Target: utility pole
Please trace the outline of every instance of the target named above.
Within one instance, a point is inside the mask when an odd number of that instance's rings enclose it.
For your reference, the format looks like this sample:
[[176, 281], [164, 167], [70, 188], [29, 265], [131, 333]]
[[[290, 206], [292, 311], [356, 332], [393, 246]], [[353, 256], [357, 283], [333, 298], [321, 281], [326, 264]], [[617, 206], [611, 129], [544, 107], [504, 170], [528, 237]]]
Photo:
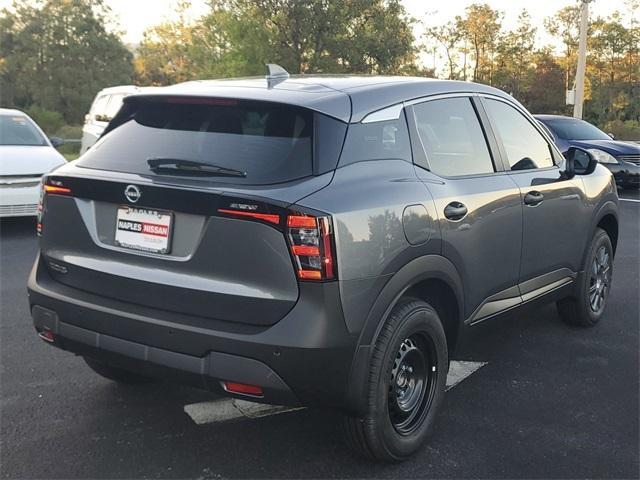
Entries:
[[581, 5], [580, 31], [579, 38], [579, 47], [577, 69], [575, 81], [575, 96], [573, 116], [577, 118], [582, 118], [583, 111], [584, 91], [584, 87], [586, 64], [587, 31], [588, 27], [588, 20], [589, 14], [588, 9], [588, 5], [592, 0], [582, 0]]

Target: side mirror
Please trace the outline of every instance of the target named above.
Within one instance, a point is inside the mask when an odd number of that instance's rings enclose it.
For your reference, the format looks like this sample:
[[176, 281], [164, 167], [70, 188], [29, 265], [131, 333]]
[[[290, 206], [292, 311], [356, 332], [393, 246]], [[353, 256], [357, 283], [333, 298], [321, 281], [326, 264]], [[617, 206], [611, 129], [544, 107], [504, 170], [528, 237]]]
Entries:
[[55, 137], [50, 137], [49, 139], [51, 143], [54, 148], [57, 148], [61, 146], [65, 143], [63, 139], [59, 137], [53, 136]]
[[608, 133], [608, 135], [612, 140], [616, 140], [616, 138], [614, 134], [612, 133]]
[[567, 179], [573, 178], [576, 174], [581, 175], [588, 175], [594, 172], [598, 163], [594, 156], [586, 150], [578, 147], [570, 147], [564, 154], [566, 161], [566, 167], [563, 176]]

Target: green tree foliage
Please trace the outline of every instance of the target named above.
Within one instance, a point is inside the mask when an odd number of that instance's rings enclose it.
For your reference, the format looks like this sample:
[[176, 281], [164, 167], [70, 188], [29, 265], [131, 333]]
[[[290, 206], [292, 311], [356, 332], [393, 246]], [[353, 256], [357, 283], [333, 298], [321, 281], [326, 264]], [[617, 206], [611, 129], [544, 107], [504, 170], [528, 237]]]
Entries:
[[[253, 75], [263, 74], [265, 63], [278, 63], [292, 73], [365, 73], [398, 74], [420, 71], [415, 65], [416, 51], [411, 21], [399, 0], [210, 0], [210, 13], [192, 25], [182, 19], [155, 27], [146, 34], [136, 60], [136, 70], [140, 78], [159, 85], [189, 78]], [[188, 2], [181, 2], [183, 12], [188, 6]]]
[[[571, 107], [565, 105], [565, 91], [573, 86], [577, 60], [580, 8], [577, 2], [559, 10], [544, 22], [546, 30], [561, 44], [559, 55], [550, 46], [536, 47], [536, 30], [527, 11], [523, 10], [514, 29], [505, 31], [502, 26], [502, 14], [486, 4], [472, 4], [465, 9], [465, 15], [442, 25], [428, 29], [425, 38], [432, 44], [426, 46], [426, 51], [440, 50], [447, 66], [444, 75], [454, 79], [470, 79], [495, 86], [512, 94], [534, 113], [571, 114]], [[627, 13], [614, 12], [609, 17], [592, 19], [588, 34], [588, 51], [584, 117], [599, 126], [608, 126], [624, 138], [634, 134], [640, 121], [640, 18], [637, 14], [640, 9], [640, 0], [627, 0]]]
[[517, 98], [521, 98], [532, 85], [537, 72], [533, 66], [536, 53], [534, 47], [535, 42], [536, 28], [531, 25], [531, 20], [528, 11], [524, 10], [519, 14], [517, 29], [507, 32], [499, 38], [496, 47], [497, 55], [495, 61], [495, 71], [492, 84], [508, 92]]
[[31, 2], [15, 1], [11, 8], [2, 10], [0, 14], [0, 90], [3, 104], [26, 108], [35, 104], [45, 109], [60, 112], [67, 122], [79, 122], [87, 111], [97, 91], [108, 86], [130, 82], [132, 77], [132, 56], [122, 43], [117, 34], [104, 30], [109, 11], [101, 0], [40, 0]]
[[[478, 82], [491, 83], [493, 74], [494, 61], [493, 57], [495, 53], [501, 28], [502, 14], [498, 11], [493, 9], [487, 4], [472, 4], [466, 8], [464, 17], [456, 16], [457, 27], [465, 42], [466, 48], [471, 52], [473, 61], [472, 80]], [[464, 78], [467, 78], [465, 61]]]

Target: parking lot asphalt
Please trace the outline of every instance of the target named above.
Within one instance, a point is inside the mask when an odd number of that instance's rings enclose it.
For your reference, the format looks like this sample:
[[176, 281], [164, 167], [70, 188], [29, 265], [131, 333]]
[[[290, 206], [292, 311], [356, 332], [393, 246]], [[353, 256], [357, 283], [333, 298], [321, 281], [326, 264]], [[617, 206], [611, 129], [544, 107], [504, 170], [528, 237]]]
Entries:
[[639, 447], [640, 195], [623, 191], [621, 206], [621, 233], [614, 268], [614, 283], [606, 313], [600, 324], [590, 330], [566, 327], [560, 320], [553, 305], [483, 324], [470, 330], [456, 359], [488, 363], [449, 391], [434, 434], [429, 444], [407, 462], [395, 465], [372, 464], [350, 456], [342, 441], [338, 412], [316, 410], [300, 410], [259, 418], [197, 424], [185, 411], [185, 406], [217, 399], [211, 393], [163, 383], [125, 388], [98, 377], [77, 357], [44, 344], [34, 333], [29, 315], [25, 283], [37, 249], [33, 219], [7, 219], [0, 224], [0, 374], [1, 400], [0, 423], [0, 474], [2, 478], [360, 478], [640, 478]]

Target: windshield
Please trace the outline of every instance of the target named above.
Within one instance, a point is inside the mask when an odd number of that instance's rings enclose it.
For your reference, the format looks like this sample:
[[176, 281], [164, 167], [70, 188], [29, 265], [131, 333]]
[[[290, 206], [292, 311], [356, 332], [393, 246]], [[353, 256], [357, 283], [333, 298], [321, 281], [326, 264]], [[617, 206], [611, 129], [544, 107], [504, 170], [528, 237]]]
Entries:
[[[149, 166], [148, 159], [176, 159], [245, 172], [245, 177], [225, 178], [225, 182], [252, 184], [268, 184], [288, 181], [312, 175], [312, 152], [313, 112], [301, 108], [265, 102], [246, 102], [224, 99], [183, 99], [172, 97], [161, 101], [140, 101], [133, 107], [131, 117], [109, 132], [77, 162], [79, 166], [149, 175], [157, 174]], [[171, 175], [180, 176], [188, 173], [175, 168]]]
[[17, 115], [0, 115], [0, 145], [43, 146], [48, 146], [46, 139], [27, 117], [23, 115]]
[[609, 136], [591, 124], [585, 121], [577, 119], [545, 119], [544, 122], [559, 138], [569, 140], [612, 140]]

